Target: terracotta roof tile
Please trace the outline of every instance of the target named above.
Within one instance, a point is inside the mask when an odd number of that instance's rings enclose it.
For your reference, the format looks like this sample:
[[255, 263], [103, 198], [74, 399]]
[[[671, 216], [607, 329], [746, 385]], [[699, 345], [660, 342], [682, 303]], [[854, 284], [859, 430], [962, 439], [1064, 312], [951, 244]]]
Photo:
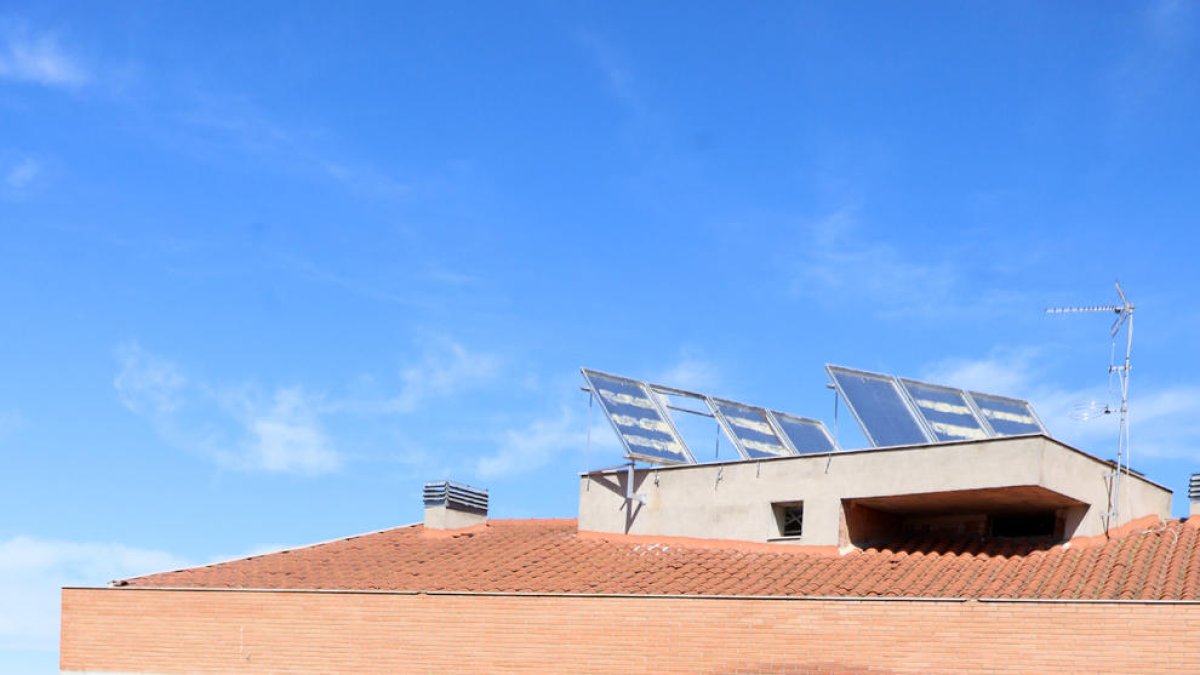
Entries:
[[417, 525], [213, 565], [139, 577], [116, 584], [132, 587], [558, 593], [609, 594], [894, 597], [952, 597], [1200, 600], [1200, 529], [1195, 523], [1174, 521], [1129, 530], [1108, 541], [1066, 547], [1036, 540], [906, 541], [838, 556], [788, 546], [577, 533], [575, 520], [495, 520], [481, 526], [453, 532], [429, 531]]

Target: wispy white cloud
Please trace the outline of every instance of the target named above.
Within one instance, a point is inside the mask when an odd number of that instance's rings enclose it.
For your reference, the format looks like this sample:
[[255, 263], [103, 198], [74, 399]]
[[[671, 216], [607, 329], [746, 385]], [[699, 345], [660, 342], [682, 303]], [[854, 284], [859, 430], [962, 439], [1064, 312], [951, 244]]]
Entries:
[[805, 237], [797, 249], [803, 253], [788, 263], [792, 274], [792, 289], [796, 294], [824, 302], [868, 301], [884, 315], [900, 315], [940, 311], [947, 305], [958, 279], [956, 270], [946, 262], [921, 260], [889, 243], [872, 239], [860, 229], [855, 208], [844, 208], [804, 228]]
[[[319, 414], [320, 400], [309, 396], [299, 387], [282, 387], [265, 399], [247, 388], [210, 386], [201, 382], [190, 382], [173, 362], [148, 352], [136, 344], [127, 344], [118, 349], [119, 371], [112, 384], [118, 399], [127, 409], [150, 420], [159, 434], [168, 444], [209, 457], [230, 468], [274, 472], [317, 474], [336, 470], [341, 464], [340, 455], [322, 427]], [[185, 401], [196, 410], [185, 410]]]
[[971, 390], [1020, 397], [1023, 392], [1027, 393], [1033, 384], [1030, 380], [1034, 373], [1033, 364], [1041, 351], [1031, 348], [1010, 350], [999, 350], [984, 358], [950, 358], [935, 362], [925, 367], [920, 376], [923, 380]]
[[129, 343], [119, 347], [117, 353], [120, 369], [113, 382], [114, 388], [121, 403], [132, 412], [153, 415], [157, 417], [171, 415], [179, 409], [187, 381], [175, 364], [145, 351], [137, 343]]
[[[378, 392], [377, 377], [364, 378], [371, 394], [362, 396], [332, 396], [294, 385], [265, 389], [252, 384], [234, 386], [188, 378], [177, 364], [131, 343], [117, 349], [119, 369], [112, 383], [117, 397], [125, 408], [149, 420], [166, 444], [210, 458], [225, 467], [241, 470], [315, 475], [337, 471], [347, 460], [328, 424], [339, 415], [401, 417], [416, 413], [433, 400], [456, 396], [494, 381], [501, 364], [495, 356], [470, 350], [455, 340], [444, 338], [431, 342], [415, 362], [399, 370], [397, 388]], [[408, 464], [430, 461], [430, 453], [400, 449], [388, 454], [388, 460]]]
[[[564, 392], [565, 396], [547, 412], [519, 422], [481, 439], [478, 446], [491, 449], [476, 460], [474, 474], [483, 479], [507, 477], [533, 472], [553, 462], [565, 462], [574, 469], [594, 468], [597, 461], [604, 465], [614, 464], [626, 451], [598, 405], [579, 392], [572, 383], [551, 389]], [[699, 373], [706, 373], [701, 361], [685, 361], [679, 363], [681, 377], [693, 369]], [[689, 379], [687, 386], [694, 386], [698, 381]]]
[[1120, 142], [1125, 142], [1128, 132], [1136, 132], [1149, 126], [1146, 118], [1154, 108], [1172, 97], [1162, 95], [1172, 82], [1188, 79], [1192, 65], [1191, 57], [1196, 42], [1198, 9], [1196, 3], [1178, 0], [1157, 0], [1136, 5], [1140, 21], [1132, 22], [1133, 38], [1125, 48], [1117, 51], [1119, 59], [1108, 72], [1108, 88], [1115, 132]]
[[664, 189], [673, 186], [682, 190], [693, 190], [701, 182], [705, 164], [702, 148], [708, 146], [710, 133], [703, 129], [684, 132], [674, 114], [656, 100], [654, 84], [639, 71], [629, 51], [616, 42], [595, 32], [583, 32], [577, 35], [577, 41], [594, 71], [598, 73], [602, 91], [614, 102], [619, 122], [613, 129], [615, 142], [632, 158], [625, 175], [625, 185], [641, 198], [673, 213], [678, 212], [678, 205], [664, 198]]
[[497, 359], [489, 355], [470, 352], [457, 342], [447, 341], [440, 353], [429, 353], [421, 364], [404, 370], [402, 374], [403, 389], [397, 400], [401, 407], [414, 407], [424, 399], [447, 396], [461, 389], [490, 379], [496, 374], [498, 367]]
[[493, 355], [469, 350], [457, 341], [443, 338], [430, 343], [419, 361], [402, 369], [400, 373], [400, 393], [378, 406], [386, 412], [411, 413], [430, 401], [447, 397], [492, 381], [500, 371], [500, 360]]
[[55, 650], [57, 641], [59, 622], [59, 588], [65, 585], [102, 585], [111, 580], [188, 566], [188, 562], [167, 552], [112, 543], [77, 542], [21, 536], [0, 540], [0, 648]]
[[16, 161], [4, 170], [3, 178], [5, 187], [11, 192], [20, 192], [28, 189], [36, 183], [43, 172], [43, 166], [41, 162], [35, 159], [27, 157]]
[[319, 163], [325, 174], [351, 191], [373, 196], [386, 197], [402, 197], [411, 193], [413, 188], [410, 184], [399, 180], [376, 168], [361, 164], [353, 164], [343, 160], [329, 160]]
[[392, 267], [385, 270], [341, 269], [292, 251], [272, 251], [271, 261], [279, 272], [331, 287], [373, 301], [426, 310], [436, 309], [444, 305], [448, 296], [480, 285], [481, 277], [464, 273], [427, 261], [425, 271], [407, 267], [399, 274]]
[[644, 108], [632, 70], [627, 60], [614, 45], [594, 32], [585, 32], [578, 35], [578, 41], [591, 57], [603, 78], [609, 92], [616, 99], [636, 111], [641, 112]]
[[193, 87], [180, 97], [187, 106], [175, 117], [180, 125], [170, 140], [202, 154], [213, 155], [239, 154], [289, 170], [302, 172], [337, 184], [357, 194], [384, 199], [405, 197], [411, 193], [412, 185], [397, 179], [378, 166], [350, 158], [329, 147], [328, 133], [317, 130], [309, 130], [281, 121], [278, 115], [264, 109], [248, 96], [219, 94], [211, 91]]
[[[276, 253], [276, 261], [282, 271], [299, 276], [311, 281], [332, 286], [353, 294], [376, 301], [412, 307], [433, 307], [436, 303], [435, 298], [426, 293], [415, 292], [405, 284], [398, 284], [391, 280], [387, 281], [361, 277], [354, 274], [333, 270], [319, 264], [312, 260], [294, 253]], [[397, 286], [406, 286], [402, 290]]]
[[535, 419], [523, 427], [502, 432], [494, 441], [496, 450], [477, 461], [475, 469], [477, 475], [483, 478], [495, 478], [537, 470], [547, 464], [555, 457], [567, 453], [581, 453], [587, 442], [588, 431], [585, 424], [571, 408], [564, 404], [555, 415]]
[[24, 28], [13, 28], [4, 32], [0, 39], [0, 79], [24, 82], [54, 87], [76, 87], [87, 83], [90, 78], [88, 71], [76, 58], [68, 54], [59, 43], [58, 37], [50, 33], [36, 33]]
[[1200, 386], [1180, 386], [1156, 391], [1151, 391], [1131, 397], [1131, 447], [1134, 453], [1134, 463], [1138, 454], [1152, 457], [1177, 458], [1200, 461], [1200, 392]]
[[677, 361], [651, 378], [653, 382], [675, 387], [706, 393], [711, 393], [717, 389], [721, 380], [720, 371], [716, 364], [697, 355], [688, 353], [684, 353]]
[[268, 409], [260, 410], [254, 405], [245, 406], [243, 413], [247, 439], [242, 444], [242, 452], [235, 455], [221, 454], [225, 461], [235, 467], [277, 472], [292, 472], [310, 474], [324, 473], [336, 470], [341, 465], [341, 458], [324, 431], [316, 411], [317, 404], [304, 394], [302, 389], [294, 387], [277, 390]]

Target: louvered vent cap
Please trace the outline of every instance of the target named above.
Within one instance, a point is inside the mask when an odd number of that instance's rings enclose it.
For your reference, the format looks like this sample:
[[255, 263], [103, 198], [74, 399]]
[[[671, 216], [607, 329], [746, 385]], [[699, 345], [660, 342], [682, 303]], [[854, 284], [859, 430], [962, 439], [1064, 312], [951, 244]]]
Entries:
[[488, 490], [475, 488], [450, 481], [426, 482], [423, 492], [423, 499], [425, 507], [442, 506], [463, 510], [486, 513], [488, 509]]
[[1191, 501], [1200, 501], [1200, 474], [1192, 474], [1190, 478], [1189, 487], [1189, 496]]

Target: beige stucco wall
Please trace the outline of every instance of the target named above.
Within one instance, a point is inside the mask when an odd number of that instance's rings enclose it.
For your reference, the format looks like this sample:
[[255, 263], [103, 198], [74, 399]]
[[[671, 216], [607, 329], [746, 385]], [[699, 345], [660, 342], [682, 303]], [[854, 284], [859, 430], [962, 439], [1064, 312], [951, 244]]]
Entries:
[[429, 529], [447, 530], [460, 529], [477, 525], [487, 521], [487, 514], [450, 508], [443, 505], [437, 506], [426, 506], [424, 513], [424, 526]]
[[[1090, 456], [1045, 436], [1031, 436], [962, 443], [852, 451], [790, 458], [640, 469], [635, 473], [635, 489], [646, 501], [629, 512], [624, 501], [626, 473], [620, 470], [581, 476], [579, 530], [767, 542], [779, 536], [772, 508], [772, 502], [804, 501], [804, 535], [790, 543], [821, 546], [842, 546], [842, 500], [875, 497], [1037, 485], [1083, 505], [1068, 510], [1067, 535], [1092, 536], [1104, 533], [1109, 466]], [[1125, 484], [1119, 521], [1114, 526], [1148, 515], [1169, 516], [1171, 491], [1131, 475]]]

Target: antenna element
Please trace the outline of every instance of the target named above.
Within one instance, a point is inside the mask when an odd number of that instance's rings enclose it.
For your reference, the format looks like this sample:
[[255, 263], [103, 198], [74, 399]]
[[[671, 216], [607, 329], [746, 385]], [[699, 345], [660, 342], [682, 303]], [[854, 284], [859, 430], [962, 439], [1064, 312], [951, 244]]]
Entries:
[[1126, 347], [1123, 365], [1117, 365], [1114, 359], [1110, 360], [1109, 374], [1117, 373], [1120, 379], [1121, 399], [1119, 410], [1119, 426], [1117, 456], [1111, 479], [1109, 491], [1109, 509], [1107, 530], [1119, 522], [1119, 504], [1122, 484], [1129, 474], [1130, 460], [1129, 422], [1128, 415], [1128, 390], [1131, 361], [1134, 305], [1129, 301], [1118, 281], [1114, 284], [1121, 304], [1056, 308], [1049, 308], [1045, 310], [1047, 314], [1058, 314], [1111, 312], [1117, 315], [1109, 331], [1115, 344], [1116, 338], [1122, 326], [1126, 327]]

